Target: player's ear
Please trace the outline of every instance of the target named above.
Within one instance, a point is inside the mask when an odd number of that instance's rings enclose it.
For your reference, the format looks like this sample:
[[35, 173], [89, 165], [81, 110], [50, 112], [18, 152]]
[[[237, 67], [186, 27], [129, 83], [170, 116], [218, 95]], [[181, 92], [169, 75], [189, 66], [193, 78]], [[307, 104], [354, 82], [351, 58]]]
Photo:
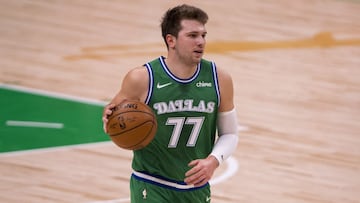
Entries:
[[173, 49], [175, 47], [176, 43], [176, 37], [170, 34], [167, 34], [165, 40], [166, 38], [166, 41], [168, 45], [169, 49]]

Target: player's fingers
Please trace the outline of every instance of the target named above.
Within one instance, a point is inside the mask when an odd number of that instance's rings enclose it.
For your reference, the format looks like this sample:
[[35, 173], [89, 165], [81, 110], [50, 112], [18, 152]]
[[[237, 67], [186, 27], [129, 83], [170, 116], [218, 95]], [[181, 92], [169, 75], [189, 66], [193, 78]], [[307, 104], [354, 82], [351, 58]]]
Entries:
[[112, 114], [112, 110], [111, 110], [115, 105], [111, 103], [107, 105], [106, 105], [103, 112], [103, 118], [102, 116], [103, 125], [103, 129], [105, 133], [107, 133], [107, 129], [106, 127], [108, 120], [108, 116]]
[[195, 167], [198, 165], [199, 161], [200, 160], [193, 160], [195, 161], [191, 161], [188, 165], [193, 168], [190, 169], [190, 170], [185, 173], [185, 175], [186, 177], [191, 176], [191, 175], [196, 173], [202, 168], [198, 167]]
[[104, 112], [105, 116], [108, 116], [112, 114], [112, 110], [110, 109], [106, 109]]
[[110, 103], [108, 104], [104, 107], [102, 120], [103, 122], [103, 129], [106, 134], [107, 132], [107, 128], [106, 128], [108, 120], [108, 117], [112, 114], [113, 110], [113, 109], [116, 105], [114, 103]]
[[198, 160], [194, 160], [189, 163], [188, 166], [192, 167], [198, 164], [200, 160], [196, 159]]
[[106, 134], [107, 132], [106, 123], [104, 121], [103, 125], [103, 129]]
[[204, 160], [199, 159], [201, 160], [195, 160], [189, 163], [190, 164], [188, 165], [193, 167], [188, 171], [186, 172], [185, 176], [186, 176], [184, 180], [187, 184], [191, 184], [198, 185], [204, 184], [208, 181], [209, 181], [212, 176], [215, 169], [207, 159], [202, 159]]
[[104, 117], [106, 117], [106, 120], [108, 116], [112, 114], [112, 110], [115, 106], [115, 105], [111, 103], [109, 104], [104, 107], [103, 114], [103, 120], [104, 122]]
[[207, 175], [202, 172], [200, 172], [198, 173], [186, 178], [185, 181], [188, 185], [191, 185], [200, 186], [206, 183], [209, 179]]
[[107, 105], [108, 106], [106, 107], [110, 109], [115, 107], [115, 105], [116, 104], [110, 103]]
[[204, 173], [202, 170], [197, 170], [196, 173], [193, 173], [188, 176], [186, 176], [186, 178], [184, 180], [185, 183], [190, 184], [195, 184], [202, 180], [205, 174]]
[[108, 120], [107, 115], [104, 115], [102, 118], [103, 125], [103, 129], [106, 134], [107, 132], [107, 128], [106, 127]]
[[194, 182], [194, 186], [196, 187], [201, 186], [207, 183], [209, 180], [205, 174], [203, 175], [202, 175], [195, 180]]
[[105, 106], [105, 110], [110, 110], [115, 107], [115, 104], [111, 103], [109, 103], [109, 104]]

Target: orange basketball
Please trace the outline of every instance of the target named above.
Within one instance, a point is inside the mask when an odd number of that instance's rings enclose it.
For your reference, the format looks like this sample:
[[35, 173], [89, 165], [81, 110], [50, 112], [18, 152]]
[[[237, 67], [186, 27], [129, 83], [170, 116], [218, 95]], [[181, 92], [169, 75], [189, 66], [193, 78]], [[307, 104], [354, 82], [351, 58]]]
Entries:
[[148, 145], [153, 139], [156, 133], [157, 127], [157, 123], [155, 115], [151, 109], [146, 104], [139, 101], [124, 100], [113, 108], [112, 113], [108, 118], [107, 128], [107, 132], [113, 142], [118, 146], [125, 149], [133, 150], [137, 150], [142, 148]]

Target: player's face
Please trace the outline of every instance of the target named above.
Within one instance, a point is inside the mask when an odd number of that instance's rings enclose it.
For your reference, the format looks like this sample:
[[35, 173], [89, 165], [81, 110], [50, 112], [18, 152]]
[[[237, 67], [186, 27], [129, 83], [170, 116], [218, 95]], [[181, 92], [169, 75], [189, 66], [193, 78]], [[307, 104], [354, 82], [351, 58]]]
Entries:
[[189, 63], [194, 64], [198, 64], [204, 53], [205, 46], [206, 42], [205, 37], [207, 33], [205, 26], [201, 23], [195, 20], [182, 20], [181, 24], [182, 28], [179, 32], [176, 41], [175, 50], [180, 58], [186, 62]]

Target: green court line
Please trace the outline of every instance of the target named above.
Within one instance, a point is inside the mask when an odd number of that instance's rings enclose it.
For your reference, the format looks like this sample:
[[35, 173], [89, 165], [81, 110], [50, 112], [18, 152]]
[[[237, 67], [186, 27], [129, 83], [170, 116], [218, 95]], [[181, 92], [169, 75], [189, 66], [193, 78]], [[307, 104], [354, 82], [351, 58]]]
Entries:
[[25, 88], [15, 88], [12, 86], [0, 85], [0, 152], [8, 152], [62, 146], [105, 141], [110, 141], [109, 137], [103, 132], [101, 118], [103, 106], [101, 102], [93, 102], [64, 96], [55, 96], [55, 94], [47, 94], [37, 91], [30, 91]]

